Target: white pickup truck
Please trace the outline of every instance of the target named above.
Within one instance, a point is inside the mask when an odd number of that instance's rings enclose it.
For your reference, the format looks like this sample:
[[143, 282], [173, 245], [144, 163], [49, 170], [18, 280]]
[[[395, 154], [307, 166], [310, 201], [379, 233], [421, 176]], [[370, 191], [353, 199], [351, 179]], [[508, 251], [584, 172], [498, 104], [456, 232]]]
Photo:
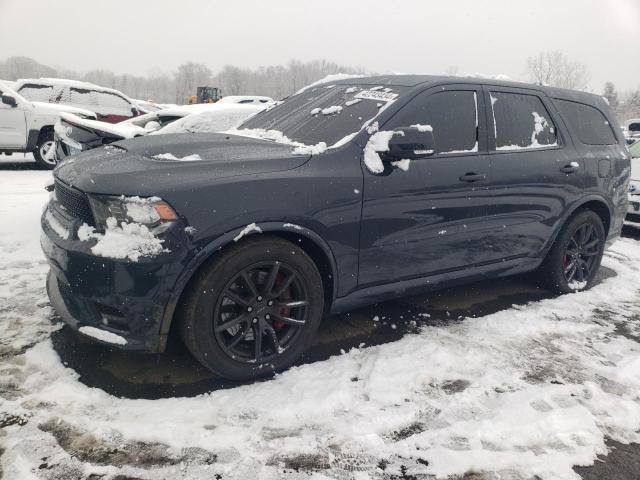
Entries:
[[32, 152], [39, 167], [50, 169], [56, 165], [54, 138], [54, 126], [61, 112], [68, 112], [89, 119], [96, 119], [96, 114], [91, 111], [65, 105], [31, 101], [27, 100], [15, 91], [6, 83], [0, 81], [0, 153], [11, 154], [15, 152]]

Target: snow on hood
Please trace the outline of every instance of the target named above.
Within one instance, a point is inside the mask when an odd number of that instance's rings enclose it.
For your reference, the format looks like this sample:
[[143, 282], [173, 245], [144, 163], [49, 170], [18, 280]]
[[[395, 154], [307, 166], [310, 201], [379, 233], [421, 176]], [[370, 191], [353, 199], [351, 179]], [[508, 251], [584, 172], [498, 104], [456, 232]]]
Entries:
[[152, 135], [158, 135], [174, 133], [212, 133], [224, 131], [236, 127], [253, 115], [263, 110], [265, 106], [257, 105], [243, 105], [229, 104], [227, 105], [218, 105], [218, 108], [205, 110], [199, 113], [192, 114], [175, 121], [163, 128], [152, 133]]
[[43, 112], [49, 112], [55, 114], [65, 112], [77, 115], [83, 115], [87, 117], [93, 118], [97, 118], [95, 113], [85, 109], [80, 108], [62, 104], [57, 104], [44, 102], [34, 101], [31, 102], [38, 111]]
[[117, 138], [126, 139], [142, 135], [146, 135], [148, 132], [143, 128], [128, 122], [120, 122], [115, 124], [89, 119], [84, 119], [72, 113], [61, 112], [60, 117], [67, 122], [82, 127], [86, 127], [99, 132], [108, 134]]

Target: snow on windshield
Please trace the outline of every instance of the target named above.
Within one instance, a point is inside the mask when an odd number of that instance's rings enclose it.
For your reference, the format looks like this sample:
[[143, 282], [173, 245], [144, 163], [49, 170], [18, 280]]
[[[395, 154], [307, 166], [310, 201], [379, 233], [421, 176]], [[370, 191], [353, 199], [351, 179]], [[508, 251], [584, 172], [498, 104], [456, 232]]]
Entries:
[[322, 145], [336, 147], [344, 144], [348, 139], [368, 125], [404, 91], [404, 87], [388, 87], [363, 85], [359, 86], [347, 85], [331, 85], [330, 89], [324, 84], [306, 90], [285, 100], [282, 104], [250, 119], [235, 130], [227, 132], [238, 135], [252, 136], [288, 144], [297, 147], [314, 147], [317, 151]]

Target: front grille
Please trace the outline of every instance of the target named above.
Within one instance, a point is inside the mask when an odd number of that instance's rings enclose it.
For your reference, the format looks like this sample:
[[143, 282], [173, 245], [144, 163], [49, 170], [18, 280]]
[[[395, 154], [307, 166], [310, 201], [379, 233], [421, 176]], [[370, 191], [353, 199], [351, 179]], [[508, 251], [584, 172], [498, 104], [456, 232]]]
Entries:
[[71, 215], [78, 218], [89, 225], [94, 225], [94, 221], [93, 216], [87, 196], [83, 193], [73, 188], [66, 185], [58, 180], [55, 180], [55, 192], [58, 203]]

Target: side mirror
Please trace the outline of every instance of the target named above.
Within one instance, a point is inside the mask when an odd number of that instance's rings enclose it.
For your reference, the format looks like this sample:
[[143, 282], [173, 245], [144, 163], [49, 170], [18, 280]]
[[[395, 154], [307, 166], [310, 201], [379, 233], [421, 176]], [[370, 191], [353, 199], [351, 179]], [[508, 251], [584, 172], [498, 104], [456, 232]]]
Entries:
[[9, 94], [2, 94], [1, 99], [2, 103], [6, 104], [12, 107], [16, 107], [17, 103], [16, 98]]
[[420, 125], [395, 129], [396, 132], [403, 132], [392, 136], [389, 142], [389, 149], [385, 154], [395, 160], [404, 159], [418, 159], [432, 156], [435, 152], [435, 144], [433, 132], [430, 126], [424, 126]]
[[144, 128], [147, 132], [151, 132], [159, 130], [161, 128], [161, 124], [159, 122], [155, 121], [150, 121], [145, 124]]

